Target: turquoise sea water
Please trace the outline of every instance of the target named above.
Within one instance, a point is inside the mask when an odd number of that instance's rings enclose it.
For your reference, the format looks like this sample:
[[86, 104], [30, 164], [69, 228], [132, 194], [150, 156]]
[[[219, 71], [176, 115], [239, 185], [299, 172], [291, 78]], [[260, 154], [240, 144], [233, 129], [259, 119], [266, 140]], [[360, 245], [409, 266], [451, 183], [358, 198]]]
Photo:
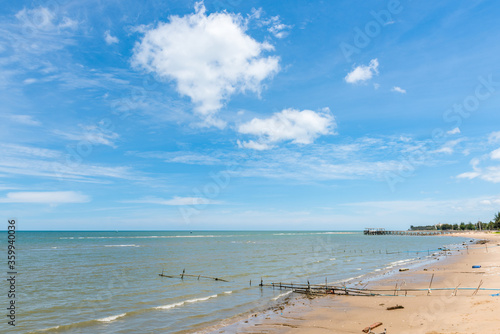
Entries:
[[[439, 247], [462, 243], [462, 239], [446, 237], [366, 236], [359, 232], [147, 232], [17, 232], [16, 326], [14, 331], [22, 333], [36, 332], [57, 333], [179, 333], [201, 331], [210, 326], [230, 321], [239, 315], [259, 310], [278, 302], [282, 291], [258, 287], [261, 277], [264, 282], [324, 283], [326, 278], [329, 283], [340, 282], [419, 258], [424, 259]], [[159, 273], [178, 275], [184, 271], [189, 274], [219, 277], [230, 282], [188, 277], [183, 279], [160, 277]], [[0, 236], [1, 251], [7, 252], [7, 235], [4, 231]], [[6, 309], [8, 301], [6, 295], [2, 293], [1, 308]], [[5, 319], [1, 327], [10, 330]], [[5, 281], [4, 291], [9, 289]]]

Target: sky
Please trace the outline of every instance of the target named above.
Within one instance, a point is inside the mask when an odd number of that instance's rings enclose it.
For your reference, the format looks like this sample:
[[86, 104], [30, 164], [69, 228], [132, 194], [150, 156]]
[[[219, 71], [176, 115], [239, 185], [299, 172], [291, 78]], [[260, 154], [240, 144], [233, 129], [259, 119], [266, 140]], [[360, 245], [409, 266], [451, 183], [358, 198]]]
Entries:
[[99, 1], [49, 0], [4, 2], [0, 14], [0, 212], [3, 219], [16, 218], [19, 230], [359, 230], [369, 226], [405, 230], [411, 225], [489, 221], [500, 209], [500, 39], [500, 4], [494, 0], [444, 1], [383, 0], [359, 1], [256, 1], [228, 0], [184, 1]]

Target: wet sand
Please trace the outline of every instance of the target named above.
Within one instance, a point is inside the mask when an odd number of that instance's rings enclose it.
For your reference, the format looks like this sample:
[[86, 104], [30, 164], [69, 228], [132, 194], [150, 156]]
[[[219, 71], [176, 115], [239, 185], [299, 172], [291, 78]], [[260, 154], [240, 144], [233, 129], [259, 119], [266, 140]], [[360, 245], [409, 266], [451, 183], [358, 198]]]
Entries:
[[[468, 244], [468, 250], [455, 251], [446, 257], [419, 268], [396, 273], [387, 278], [368, 283], [367, 289], [387, 289], [392, 291], [382, 293], [391, 296], [356, 296], [328, 295], [311, 299], [306, 297], [292, 299], [289, 303], [218, 330], [212, 333], [286, 333], [290, 334], [361, 333], [364, 328], [378, 322], [384, 323], [372, 331], [380, 334], [386, 329], [387, 333], [410, 334], [445, 334], [500, 333], [500, 296], [492, 296], [500, 291], [476, 290], [480, 284], [482, 289], [500, 289], [500, 234], [474, 233], [461, 233], [456, 236], [490, 240], [487, 244]], [[427, 290], [433, 274], [432, 289], [445, 288], [450, 290]], [[422, 289], [422, 291], [405, 291], [405, 289]], [[404, 308], [386, 310], [397, 305]], [[474, 270], [472, 265], [479, 265], [482, 267]], [[396, 284], [399, 288], [394, 297]], [[459, 287], [455, 295], [455, 287]]]

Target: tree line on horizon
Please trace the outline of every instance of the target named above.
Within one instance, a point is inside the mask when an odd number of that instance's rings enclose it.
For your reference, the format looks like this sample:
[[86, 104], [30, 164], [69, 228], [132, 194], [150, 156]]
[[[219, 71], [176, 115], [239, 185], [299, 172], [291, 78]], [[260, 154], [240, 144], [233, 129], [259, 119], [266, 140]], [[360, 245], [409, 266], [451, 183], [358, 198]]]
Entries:
[[475, 223], [470, 222], [466, 224], [467, 223], [462, 222], [459, 224], [443, 224], [420, 226], [415, 226], [411, 225], [410, 229], [413, 230], [457, 230], [455, 231], [464, 230], [500, 230], [500, 210], [490, 222], [486, 223], [479, 221]]

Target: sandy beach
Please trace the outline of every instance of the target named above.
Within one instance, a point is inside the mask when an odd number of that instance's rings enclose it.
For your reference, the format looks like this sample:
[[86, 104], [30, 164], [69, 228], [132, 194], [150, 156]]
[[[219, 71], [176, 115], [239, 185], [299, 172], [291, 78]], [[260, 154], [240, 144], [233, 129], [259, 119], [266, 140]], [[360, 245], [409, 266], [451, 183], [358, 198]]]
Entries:
[[[499, 291], [482, 289], [500, 289], [500, 235], [485, 233], [461, 233], [457, 236], [488, 240], [486, 244], [468, 244], [468, 249], [457, 251], [428, 265], [415, 269], [399, 272], [387, 278], [368, 283], [366, 288], [394, 290], [397, 284], [399, 291], [384, 292], [391, 296], [353, 296], [329, 295], [313, 298], [300, 298], [292, 301], [281, 309], [275, 309], [214, 332], [219, 333], [286, 333], [295, 334], [302, 333], [311, 334], [334, 333], [361, 333], [364, 328], [378, 322], [383, 323], [372, 331], [376, 333], [385, 333], [431, 334], [500, 333], [500, 320], [498, 316], [500, 301]], [[432, 278], [432, 289], [446, 288], [450, 290], [427, 290]], [[422, 291], [405, 291], [405, 289], [422, 289]], [[404, 307], [391, 310], [386, 309], [395, 306]], [[481, 284], [481, 289], [476, 290]]]

